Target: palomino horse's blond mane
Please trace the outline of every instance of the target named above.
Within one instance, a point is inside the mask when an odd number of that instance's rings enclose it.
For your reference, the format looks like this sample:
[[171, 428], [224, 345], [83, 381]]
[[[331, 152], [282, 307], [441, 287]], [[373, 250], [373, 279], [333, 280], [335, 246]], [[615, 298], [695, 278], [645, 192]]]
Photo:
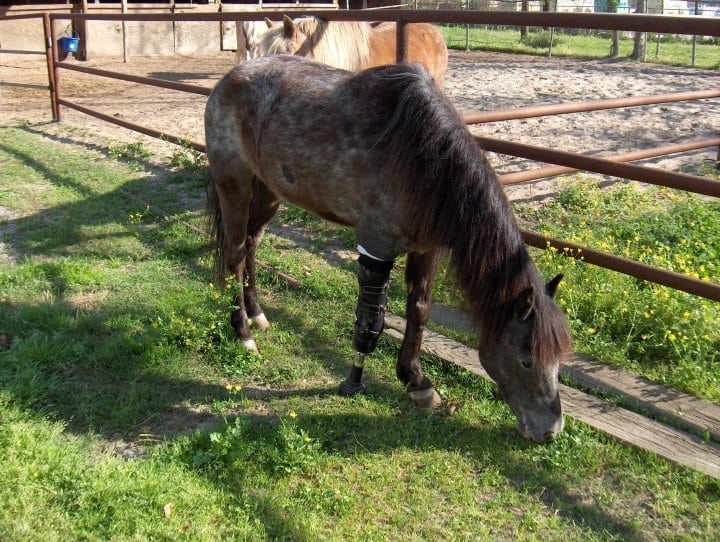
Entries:
[[[352, 71], [356, 71], [376, 66], [394, 64], [396, 60], [396, 28], [394, 23], [383, 23], [324, 21], [316, 17], [304, 17], [293, 20], [286, 15], [280, 24], [265, 19], [269, 29], [260, 39], [251, 57], [289, 54], [309, 58], [328, 65]], [[407, 59], [409, 63], [420, 63], [430, 72], [438, 85], [442, 86], [447, 67], [448, 57], [447, 47], [442, 36], [436, 28], [426, 23], [413, 23], [406, 26], [408, 42]]]
[[[365, 22], [327, 22], [315, 17], [303, 17], [292, 20], [295, 30], [303, 34], [307, 41], [298, 44], [306, 53], [302, 55], [332, 66], [354, 71], [361, 69], [367, 66], [370, 56], [369, 38], [371, 30], [370, 25]], [[260, 39], [258, 56], [265, 56], [285, 52], [280, 48], [284, 45], [285, 36], [279, 27], [277, 32], [269, 31]]]

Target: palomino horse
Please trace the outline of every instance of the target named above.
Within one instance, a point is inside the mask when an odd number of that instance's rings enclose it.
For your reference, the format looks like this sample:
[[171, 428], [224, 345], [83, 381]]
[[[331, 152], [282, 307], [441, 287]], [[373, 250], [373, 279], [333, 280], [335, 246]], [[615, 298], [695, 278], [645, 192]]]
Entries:
[[257, 350], [250, 325], [262, 328], [269, 325], [256, 298], [255, 255], [265, 229], [284, 199], [334, 222], [355, 228], [358, 242], [360, 292], [357, 304], [354, 345], [358, 356], [340, 390], [347, 394], [363, 390], [360, 379], [365, 354], [372, 352], [382, 331], [390, 270], [396, 257], [407, 252], [407, 327], [397, 363], [397, 374], [417, 406], [432, 408], [442, 403], [419, 364], [420, 344], [429, 313], [432, 284], [441, 255], [449, 251], [452, 268], [472, 310], [480, 340], [480, 360], [516, 416], [522, 434], [538, 442], [550, 441], [564, 426], [558, 390], [558, 374], [561, 358], [571, 349], [571, 337], [563, 315], [552, 299], [561, 276], [545, 286], [525, 247], [507, 199], [497, 177], [453, 107], [421, 66], [395, 65], [374, 68], [357, 73], [340, 70], [299, 57], [281, 55], [254, 59], [237, 66], [219, 81], [208, 99], [205, 115], [207, 153], [211, 176], [206, 190], [220, 268], [227, 266], [240, 284], [231, 321], [237, 335], [248, 349]]
[[[308, 58], [339, 68], [353, 71], [396, 63], [396, 23], [340, 22], [334, 21], [326, 22], [316, 17], [304, 17], [293, 20], [285, 14], [282, 23], [274, 24], [266, 19], [269, 28], [258, 40], [254, 57], [278, 54], [291, 54]], [[439, 87], [443, 84], [448, 62], [448, 52], [444, 39], [434, 26], [424, 23], [406, 24], [408, 43], [408, 62], [421, 64], [432, 74]]]

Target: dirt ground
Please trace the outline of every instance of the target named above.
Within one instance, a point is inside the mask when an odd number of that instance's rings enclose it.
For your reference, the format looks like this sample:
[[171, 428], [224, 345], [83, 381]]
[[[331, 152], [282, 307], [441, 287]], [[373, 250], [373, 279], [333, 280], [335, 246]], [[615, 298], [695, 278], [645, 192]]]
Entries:
[[[451, 51], [449, 68], [444, 90], [460, 112], [504, 109], [523, 106], [671, 93], [720, 87], [720, 72], [637, 63], [626, 60], [581, 60]], [[720, 125], [720, 99], [712, 99], [485, 124], [473, 127], [473, 131], [485, 135], [576, 152], [611, 154], [717, 136]], [[105, 145], [109, 142], [141, 142], [155, 151], [155, 159], [162, 163], [171, 154], [173, 146], [63, 107], [63, 123], [52, 123], [44, 58], [2, 54], [0, 58], [0, 125], [29, 123], [39, 130], [85, 144]], [[205, 97], [61, 70], [60, 92], [63, 97], [114, 116], [194, 141], [204, 142], [202, 120]], [[134, 57], [126, 64], [120, 59], [96, 59], [81, 64], [88, 66], [211, 87], [234, 64], [234, 53], [221, 53], [212, 56]], [[717, 148], [650, 160], [643, 163], [675, 171], [692, 170], [704, 160], [715, 160]], [[512, 198], [526, 199], [546, 193], [553, 183], [546, 181], [508, 188]], [[491, 161], [500, 173], [528, 168], [529, 164], [522, 159], [491, 154]]]

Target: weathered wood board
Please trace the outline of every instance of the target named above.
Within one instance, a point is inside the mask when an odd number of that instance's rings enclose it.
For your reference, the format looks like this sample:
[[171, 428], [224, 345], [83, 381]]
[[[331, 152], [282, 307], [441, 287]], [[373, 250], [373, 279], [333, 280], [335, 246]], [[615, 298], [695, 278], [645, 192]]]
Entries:
[[[720, 442], [720, 406], [712, 402], [656, 384], [640, 376], [611, 367], [580, 355], [576, 354], [566, 360], [562, 373], [571, 377], [583, 389], [599, 390], [619, 398], [626, 405], [646, 411], [655, 417], [669, 421], [675, 426], [682, 427], [698, 435], [707, 436], [716, 442]], [[449, 328], [467, 331], [473, 331], [469, 316], [461, 310], [434, 304], [430, 317], [432, 321]]]
[[[623, 442], [649, 450], [677, 464], [692, 468], [716, 478], [720, 478], [720, 446], [711, 442], [706, 442], [697, 437], [663, 423], [648, 418], [564, 385], [561, 385], [561, 396], [565, 414], [604, 432]], [[480, 364], [477, 351], [432, 331], [426, 329], [423, 344], [423, 350], [485, 378], [490, 378]], [[385, 334], [401, 342], [405, 324], [403, 319], [393, 315], [386, 315], [386, 323]]]

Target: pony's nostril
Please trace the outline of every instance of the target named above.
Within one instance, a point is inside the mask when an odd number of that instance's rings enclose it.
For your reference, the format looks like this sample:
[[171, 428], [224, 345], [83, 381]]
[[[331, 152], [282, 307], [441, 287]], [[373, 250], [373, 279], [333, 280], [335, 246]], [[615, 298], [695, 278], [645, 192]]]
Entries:
[[543, 436], [542, 442], [545, 443], [553, 441], [557, 434], [553, 431], [547, 431]]

